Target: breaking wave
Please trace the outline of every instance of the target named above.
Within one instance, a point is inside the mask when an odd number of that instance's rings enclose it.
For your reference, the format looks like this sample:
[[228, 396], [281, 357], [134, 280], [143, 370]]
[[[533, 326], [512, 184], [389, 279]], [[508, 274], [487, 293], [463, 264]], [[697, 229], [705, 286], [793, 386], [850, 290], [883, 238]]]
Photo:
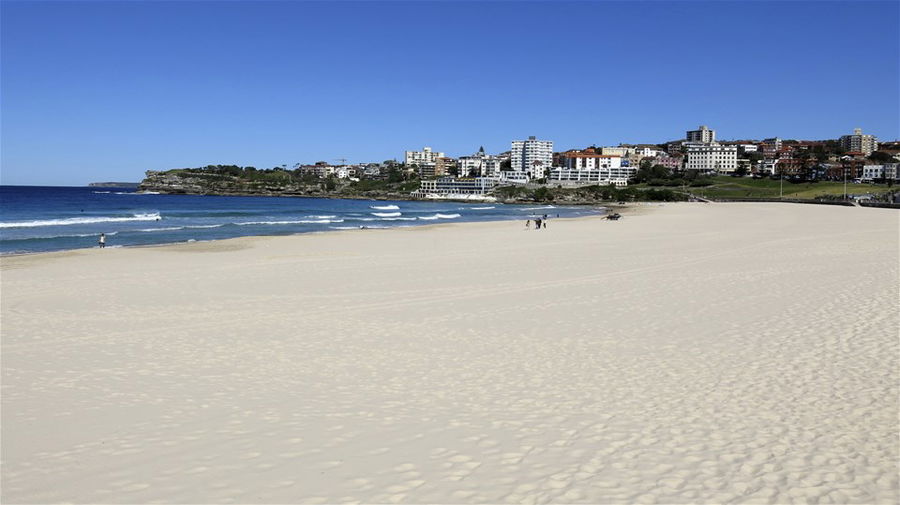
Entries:
[[438, 213], [431, 216], [419, 216], [418, 219], [423, 220], [452, 219], [459, 218], [460, 214], [457, 213], [453, 214], [442, 214]]
[[325, 219], [318, 219], [316, 220], [297, 220], [275, 221], [261, 221], [241, 222], [233, 223], [240, 226], [251, 225], [277, 225], [300, 224], [319, 224], [340, 223], [344, 221], [343, 219], [337, 219], [333, 220]]
[[161, 218], [160, 213], [146, 213], [144, 214], [134, 214], [129, 217], [114, 217], [108, 216], [86, 217], [81, 217], [58, 219], [9, 222], [0, 222], [0, 228], [25, 228], [49, 226], [56, 226], [118, 222], [141, 221], [155, 221]]

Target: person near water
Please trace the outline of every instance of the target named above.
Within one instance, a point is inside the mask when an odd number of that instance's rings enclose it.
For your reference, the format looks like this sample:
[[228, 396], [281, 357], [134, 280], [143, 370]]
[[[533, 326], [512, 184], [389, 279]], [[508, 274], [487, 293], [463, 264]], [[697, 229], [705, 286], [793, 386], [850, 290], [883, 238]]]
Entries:
[[530, 219], [526, 221], [526, 229], [530, 229], [531, 225], [531, 221]]
[[99, 237], [99, 247], [104, 249], [105, 245], [106, 238], [104, 233], [101, 233]]
[[541, 229], [541, 225], [542, 221], [540, 218], [536, 218], [538, 219], [535, 219], [535, 225], [536, 225], [535, 229], [537, 230]]

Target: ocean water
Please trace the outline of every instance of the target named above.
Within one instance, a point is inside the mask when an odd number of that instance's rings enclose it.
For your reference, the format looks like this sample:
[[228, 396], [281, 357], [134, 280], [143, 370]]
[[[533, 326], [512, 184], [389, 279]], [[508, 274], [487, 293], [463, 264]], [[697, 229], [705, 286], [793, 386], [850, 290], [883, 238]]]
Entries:
[[108, 247], [134, 246], [224, 239], [243, 236], [280, 235], [341, 230], [367, 231], [380, 229], [452, 222], [523, 220], [546, 214], [551, 217], [577, 217], [602, 212], [596, 208], [546, 205], [514, 205], [494, 203], [462, 203], [442, 201], [384, 201], [280, 197], [166, 195], [142, 193], [123, 188], [0, 186], [0, 254], [32, 253], [97, 247], [99, 233], [106, 233]]

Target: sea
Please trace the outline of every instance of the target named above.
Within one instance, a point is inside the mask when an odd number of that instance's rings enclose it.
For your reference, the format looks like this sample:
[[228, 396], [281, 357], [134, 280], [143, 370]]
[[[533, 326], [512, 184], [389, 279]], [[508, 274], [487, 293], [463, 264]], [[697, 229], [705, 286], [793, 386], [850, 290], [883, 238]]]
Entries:
[[283, 197], [173, 195], [140, 192], [132, 188], [8, 186], [0, 186], [0, 254], [6, 255], [70, 250], [97, 247], [99, 235], [105, 233], [107, 247], [145, 246], [198, 241], [210, 241], [246, 236], [266, 236], [353, 230], [358, 232], [444, 223], [518, 220], [523, 221], [546, 215], [550, 218], [569, 218], [603, 213], [602, 209], [588, 207], [486, 203], [462, 203], [447, 201], [396, 201]]

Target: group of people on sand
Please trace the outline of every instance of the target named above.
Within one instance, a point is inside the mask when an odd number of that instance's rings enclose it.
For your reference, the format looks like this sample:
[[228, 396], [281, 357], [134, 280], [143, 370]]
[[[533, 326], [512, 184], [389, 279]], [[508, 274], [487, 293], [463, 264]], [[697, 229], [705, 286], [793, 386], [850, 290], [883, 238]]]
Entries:
[[[538, 230], [542, 228], [546, 229], [547, 227], [548, 216], [545, 213], [542, 217], [538, 217], [534, 219], [535, 226], [534, 230]], [[526, 229], [531, 229], [531, 219], [526, 221]]]

